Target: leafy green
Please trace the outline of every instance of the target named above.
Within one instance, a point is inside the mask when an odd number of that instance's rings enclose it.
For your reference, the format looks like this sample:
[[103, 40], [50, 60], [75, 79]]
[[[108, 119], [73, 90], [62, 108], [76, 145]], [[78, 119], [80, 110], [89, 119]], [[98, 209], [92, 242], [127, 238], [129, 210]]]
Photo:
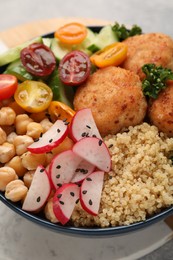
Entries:
[[145, 73], [146, 77], [143, 81], [142, 84], [143, 91], [144, 95], [156, 99], [161, 90], [165, 89], [167, 85], [166, 86], [166, 81], [169, 80], [173, 80], [173, 73], [170, 69], [166, 68], [164, 68], [161, 66], [157, 66], [154, 64], [146, 64], [142, 67], [142, 71]]
[[130, 28], [132, 29], [127, 29], [125, 25], [122, 24], [121, 26], [120, 24], [116, 22], [113, 26], [112, 29], [116, 34], [120, 42], [121, 41], [122, 41], [128, 38], [129, 37], [136, 35], [138, 35], [142, 34], [142, 30], [138, 25], [134, 25]]

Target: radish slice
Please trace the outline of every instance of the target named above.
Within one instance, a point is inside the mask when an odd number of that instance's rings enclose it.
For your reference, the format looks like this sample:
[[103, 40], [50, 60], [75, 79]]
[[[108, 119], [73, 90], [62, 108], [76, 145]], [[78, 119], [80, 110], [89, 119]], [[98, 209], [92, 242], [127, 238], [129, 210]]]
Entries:
[[51, 191], [51, 186], [47, 172], [42, 166], [38, 166], [34, 174], [32, 182], [28, 192], [26, 196], [23, 204], [22, 209], [28, 211], [36, 211], [42, 208], [46, 202], [48, 198]]
[[72, 179], [71, 178], [71, 182], [76, 183], [80, 183], [82, 181], [90, 174], [94, 171], [95, 167], [94, 165], [83, 159], [82, 160], [75, 170], [75, 172]]
[[67, 223], [69, 220], [71, 216], [75, 206], [79, 199], [79, 186], [73, 183], [69, 183], [67, 184], [63, 184], [62, 187], [59, 188], [54, 195], [53, 200], [53, 210], [56, 217], [63, 225]]
[[72, 150], [67, 150], [55, 156], [51, 162], [49, 168], [49, 172], [51, 180], [55, 189], [62, 186], [62, 184], [72, 182], [79, 182], [82, 180], [89, 174], [94, 171], [95, 166], [84, 160], [79, 156], [75, 154]]
[[45, 153], [50, 151], [55, 147], [59, 145], [65, 138], [67, 135], [68, 131], [68, 127], [66, 123], [61, 120], [57, 120], [50, 128], [50, 129], [39, 138], [27, 148], [30, 152], [35, 153]]
[[89, 138], [84, 138], [75, 143], [72, 149], [75, 154], [76, 152], [76, 154], [84, 159], [94, 165], [100, 170], [104, 171], [105, 172], [109, 172], [111, 168], [111, 157], [107, 147], [104, 142], [100, 139], [93, 137], [87, 137]]
[[71, 150], [67, 150], [55, 156], [51, 162], [49, 167], [50, 175], [52, 182], [55, 188], [56, 189], [62, 185], [64, 183], [69, 183], [75, 173], [76, 168], [77, 168], [80, 163], [82, 159], [82, 158], [77, 155]]
[[100, 205], [101, 195], [103, 186], [104, 172], [102, 171], [97, 171], [92, 173], [83, 181], [83, 182], [80, 189], [80, 199], [81, 205], [85, 211], [86, 211], [90, 214], [94, 215], [95, 216], [98, 214]]
[[92, 114], [91, 109], [87, 108], [77, 111], [76, 114], [74, 116], [70, 125], [70, 130], [69, 132], [71, 137], [75, 142], [85, 137], [96, 137], [100, 139], [102, 139], [100, 135], [99, 131], [96, 125]]

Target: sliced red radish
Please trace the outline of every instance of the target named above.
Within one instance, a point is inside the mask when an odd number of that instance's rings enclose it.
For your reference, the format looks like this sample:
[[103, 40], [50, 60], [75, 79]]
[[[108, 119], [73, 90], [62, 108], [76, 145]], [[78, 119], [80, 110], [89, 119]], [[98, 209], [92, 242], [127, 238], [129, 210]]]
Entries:
[[75, 170], [75, 172], [72, 179], [71, 178], [71, 182], [76, 183], [80, 183], [82, 181], [90, 174], [94, 171], [95, 167], [94, 165], [83, 159], [82, 160], [79, 164]]
[[36, 211], [42, 208], [46, 202], [48, 198], [51, 191], [51, 186], [47, 172], [42, 166], [38, 166], [34, 174], [32, 182], [28, 192], [25, 198], [24, 202], [22, 206], [22, 209], [28, 211]]
[[96, 125], [92, 114], [91, 109], [87, 108], [77, 111], [76, 114], [74, 116], [70, 125], [70, 132], [69, 132], [71, 137], [75, 142], [85, 137], [96, 137], [100, 139], [102, 139], [98, 129]]
[[60, 223], [64, 225], [65, 224], [68, 222], [71, 216], [73, 211], [76, 204], [79, 200], [79, 189], [80, 189], [77, 184], [71, 183], [67, 183], [69, 184], [64, 184], [58, 189], [54, 195], [53, 200], [53, 210], [56, 217], [60, 222]]
[[71, 150], [67, 150], [55, 156], [51, 162], [49, 167], [50, 175], [52, 182], [55, 188], [56, 189], [60, 187], [64, 183], [69, 183], [75, 173], [76, 168], [77, 168], [80, 163], [82, 159], [82, 158], [77, 155]]
[[72, 149], [74, 153], [86, 160], [97, 167], [100, 170], [107, 172], [109, 172], [111, 168], [111, 157], [107, 147], [104, 142], [100, 139], [93, 137], [86, 137], [88, 138], [84, 138], [75, 143]]
[[58, 146], [65, 138], [67, 135], [68, 131], [68, 127], [66, 123], [61, 120], [57, 120], [50, 128], [50, 129], [39, 138], [27, 148], [30, 152], [35, 153], [43, 153], [51, 151], [54, 147]]
[[104, 172], [102, 171], [98, 171], [91, 173], [82, 183], [80, 190], [80, 199], [81, 205], [85, 211], [86, 211], [90, 214], [94, 215], [95, 216], [98, 214], [100, 205], [101, 196], [103, 185], [104, 176]]

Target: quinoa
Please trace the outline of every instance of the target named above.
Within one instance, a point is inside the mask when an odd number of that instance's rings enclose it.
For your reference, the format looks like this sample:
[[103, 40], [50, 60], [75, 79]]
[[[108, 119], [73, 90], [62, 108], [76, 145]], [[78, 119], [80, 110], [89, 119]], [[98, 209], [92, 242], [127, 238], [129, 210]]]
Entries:
[[99, 213], [97, 216], [92, 216], [82, 209], [79, 202], [72, 215], [72, 220], [75, 226], [98, 226], [103, 227], [124, 225], [128, 225], [139, 221], [143, 221], [148, 217], [159, 212], [164, 208], [170, 207], [173, 203], [173, 167], [172, 162], [169, 158], [171, 153], [173, 150], [173, 138], [168, 138], [163, 133], [159, 133], [157, 127], [144, 123], [134, 127], [130, 127], [124, 132], [113, 135], [109, 135], [104, 138], [104, 140], [110, 152], [112, 160], [112, 170], [108, 173], [105, 174]]

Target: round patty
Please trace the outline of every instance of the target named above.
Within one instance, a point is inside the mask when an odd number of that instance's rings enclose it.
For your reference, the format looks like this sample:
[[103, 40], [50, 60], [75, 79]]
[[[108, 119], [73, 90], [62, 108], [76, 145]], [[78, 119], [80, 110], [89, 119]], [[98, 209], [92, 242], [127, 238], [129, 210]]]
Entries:
[[146, 75], [142, 72], [141, 67], [145, 64], [149, 63], [153, 63], [157, 66], [161, 65], [161, 66], [169, 68], [173, 70], [173, 40], [168, 36], [164, 34], [158, 33], [149, 33], [147, 34], [139, 35], [127, 38], [124, 42], [127, 45], [128, 49], [127, 57], [122, 66], [124, 68], [134, 72], [139, 75], [139, 76], [142, 80], [145, 76]]
[[151, 121], [154, 125], [158, 127], [159, 130], [167, 134], [167, 136], [172, 137], [173, 137], [173, 81], [169, 81], [167, 88], [160, 93], [157, 99], [153, 101], [150, 105], [149, 110], [149, 117]]
[[118, 67], [111, 66], [103, 69], [100, 69], [92, 75], [89, 78], [86, 83], [78, 88], [75, 95], [74, 100], [74, 106], [75, 110], [79, 110], [83, 108], [91, 108], [96, 124], [102, 136], [105, 136], [109, 134], [114, 134], [120, 131], [122, 128], [136, 125], [142, 122], [144, 117], [146, 113], [147, 105], [145, 98], [142, 92], [141, 82], [138, 76], [132, 72], [126, 70]]

